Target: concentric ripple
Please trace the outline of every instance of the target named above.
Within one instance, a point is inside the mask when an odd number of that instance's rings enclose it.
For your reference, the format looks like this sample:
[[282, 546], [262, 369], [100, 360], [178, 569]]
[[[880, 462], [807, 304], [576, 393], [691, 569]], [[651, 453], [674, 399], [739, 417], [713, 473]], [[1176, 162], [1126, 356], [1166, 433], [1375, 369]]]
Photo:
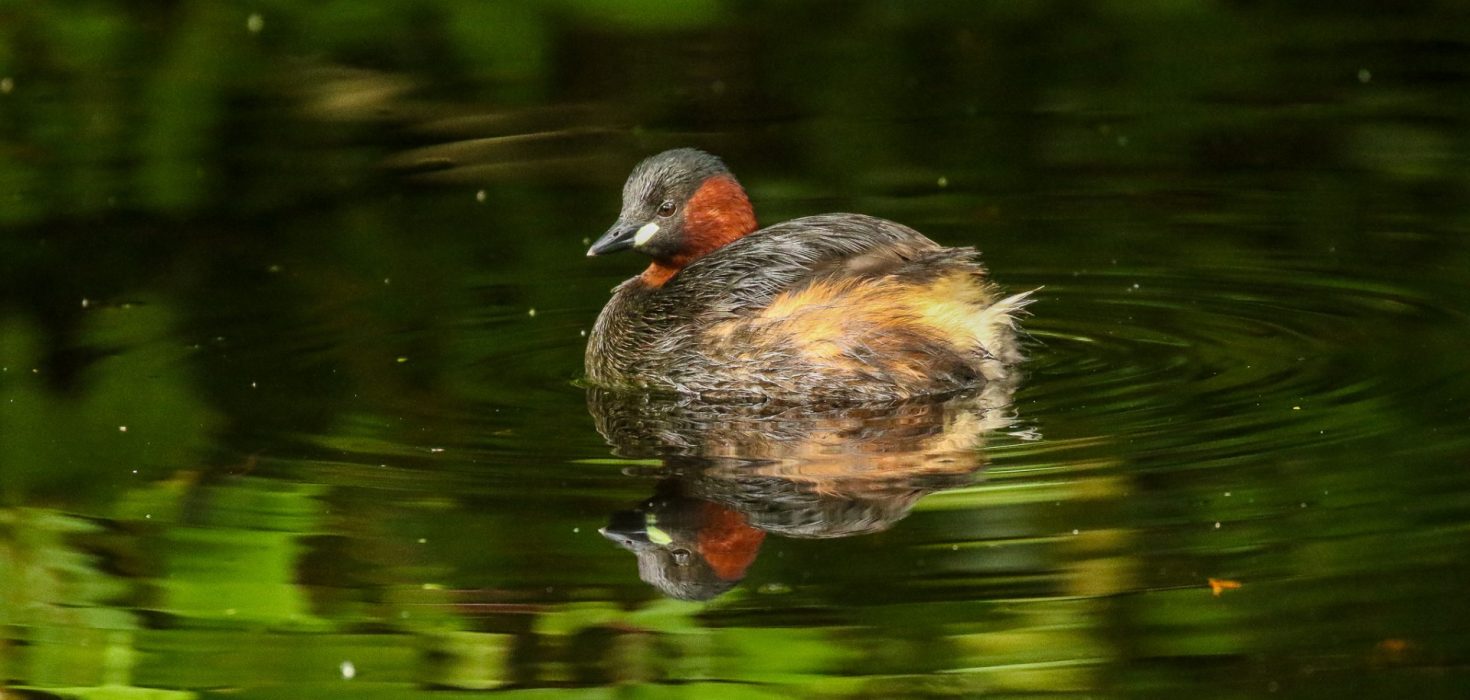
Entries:
[[1232, 442], [1249, 443], [1251, 449], [1296, 447], [1350, 439], [1373, 433], [1379, 423], [1363, 419], [1344, 420], [1343, 411], [1360, 408], [1411, 388], [1389, 385], [1383, 376], [1363, 371], [1356, 359], [1378, 345], [1397, 323], [1420, 321], [1445, 313], [1411, 292], [1374, 283], [1302, 271], [1258, 268], [1223, 270], [1112, 270], [1048, 282], [1026, 328], [1034, 339], [1025, 394], [1019, 403], [1023, 415], [1080, 415], [1087, 421], [1105, 416], [1112, 427], [1126, 426], [1125, 440], [1141, 440], [1151, 448], [1165, 448], [1176, 458], [1181, 448], [1212, 459], [1230, 458]]

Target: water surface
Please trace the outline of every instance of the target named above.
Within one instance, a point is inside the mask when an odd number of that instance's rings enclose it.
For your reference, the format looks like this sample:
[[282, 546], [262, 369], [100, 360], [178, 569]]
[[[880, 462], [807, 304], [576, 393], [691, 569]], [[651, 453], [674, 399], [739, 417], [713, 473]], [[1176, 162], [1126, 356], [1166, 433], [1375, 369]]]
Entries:
[[[187, 2], [162, 9], [12, 7], [0, 33], [0, 686], [5, 697], [598, 697], [1229, 696], [1463, 696], [1470, 652], [1470, 608], [1463, 604], [1470, 497], [1470, 286], [1470, 18], [1454, 3], [1279, 10], [1208, 2], [1151, 8], [1102, 4], [808, 6], [573, 2], [221, 9]], [[641, 156], [684, 144], [719, 152], [748, 186], [763, 223], [834, 210], [895, 218], [948, 245], [976, 245], [1004, 289], [1041, 291], [1026, 323], [1030, 359], [1019, 383], [935, 402], [806, 411], [745, 410], [606, 397], [580, 386], [584, 337], [612, 286], [642, 267], [631, 255], [586, 260], [585, 246], [613, 220], [622, 178]]]

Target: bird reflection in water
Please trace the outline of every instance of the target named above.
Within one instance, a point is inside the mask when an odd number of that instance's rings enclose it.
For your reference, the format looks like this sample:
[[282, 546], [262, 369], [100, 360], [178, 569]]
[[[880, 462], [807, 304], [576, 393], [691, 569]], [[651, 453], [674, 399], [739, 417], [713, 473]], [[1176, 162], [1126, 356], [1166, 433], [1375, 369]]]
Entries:
[[587, 400], [599, 431], [621, 458], [659, 460], [652, 472], [661, 477], [651, 497], [629, 510], [615, 512], [601, 534], [637, 555], [640, 577], [667, 595], [684, 600], [709, 600], [731, 589], [743, 579], [767, 535], [809, 539], [848, 537], [884, 531], [906, 516], [919, 499], [932, 492], [969, 485], [983, 464], [982, 446], [988, 434], [1014, 425], [1010, 398], [1015, 387], [992, 383], [981, 392], [942, 399], [857, 407], [745, 406], [692, 403], [590, 390]]

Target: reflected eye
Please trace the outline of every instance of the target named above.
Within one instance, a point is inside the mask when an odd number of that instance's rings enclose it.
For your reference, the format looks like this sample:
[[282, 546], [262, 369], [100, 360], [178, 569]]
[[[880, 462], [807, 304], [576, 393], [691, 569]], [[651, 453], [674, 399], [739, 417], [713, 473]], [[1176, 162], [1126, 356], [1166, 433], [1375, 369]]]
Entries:
[[661, 217], [666, 217], [670, 216], [674, 213], [676, 206], [674, 202], [670, 200], [666, 200], [660, 204], [657, 210], [657, 215]]
[[680, 566], [687, 566], [689, 563], [691, 558], [691, 554], [689, 550], [681, 548], [671, 550], [671, 554], [676, 564]]

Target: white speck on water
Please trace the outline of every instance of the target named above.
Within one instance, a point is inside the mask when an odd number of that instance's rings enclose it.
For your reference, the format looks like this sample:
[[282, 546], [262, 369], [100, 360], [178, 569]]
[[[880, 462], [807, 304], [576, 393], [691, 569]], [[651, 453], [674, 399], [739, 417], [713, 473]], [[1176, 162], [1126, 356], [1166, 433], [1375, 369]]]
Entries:
[[1224, 492], [1224, 497], [1232, 497], [1233, 493], [1234, 492], [1228, 491]]
[[1306, 509], [1307, 505], [1305, 502], [1302, 502], [1299, 504], [1300, 508]]
[[279, 273], [282, 271], [282, 267], [278, 264], [275, 264], [268, 266], [267, 271], [273, 274]]
[[585, 338], [586, 336], [587, 338], [587, 331], [584, 329], [579, 331], [580, 336]]
[[396, 358], [396, 362], [399, 363], [405, 363], [409, 360], [407, 356], [400, 356]]
[[528, 310], [528, 315], [532, 318], [536, 317], [537, 313], [536, 309], [533, 307]]
[[427, 539], [425, 538], [418, 538], [417, 542], [420, 544], [425, 544], [427, 543]]
[[1073, 529], [1072, 532], [1073, 535], [1078, 535], [1080, 534], [1080, 530], [1078, 529]]
[[89, 308], [90, 304], [90, 300], [86, 298], [81, 299], [81, 308], [85, 309]]
[[951, 548], [952, 551], [959, 551], [959, 549], [958, 545], [952, 545]]
[[4, 78], [0, 78], [0, 94], [10, 94], [14, 88], [14, 80], [10, 77], [6, 77]]
[[445, 451], [445, 448], [439, 447], [434, 447], [430, 448], [430, 453], [441, 453]]
[[247, 17], [246, 28], [252, 34], [257, 34], [261, 32], [264, 26], [264, 21], [262, 15], [258, 13], [252, 13]]
[[1296, 405], [1292, 407], [1292, 410], [1297, 411], [1301, 410], [1301, 407], [1298, 405]]
[[125, 425], [119, 425], [118, 428], [119, 432], [127, 432], [129, 428]]
[[383, 283], [385, 286], [391, 284], [391, 278], [384, 278]]
[[151, 520], [151, 513], [149, 514], [145, 514], [145, 519], [147, 519]]
[[254, 381], [252, 381], [250, 385], [252, 389], [258, 388], [258, 383]]
[[131, 473], [135, 475], [138, 474], [138, 470], [136, 469], [132, 470]]
[[486, 190], [482, 189], [476, 192], [475, 198], [478, 203], [484, 203], [487, 198], [487, 194]]
[[1363, 84], [1369, 83], [1372, 79], [1372, 73], [1366, 68], [1360, 68], [1357, 74], [1358, 81]]
[[341, 677], [345, 680], [350, 680], [354, 678], [356, 674], [355, 665], [350, 661], [343, 660], [339, 666]]
[[937, 186], [942, 189], [947, 187], [949, 183], [948, 179], [944, 176], [940, 176], [937, 181]]
[[1214, 529], [1220, 529], [1222, 526], [1221, 522], [1215, 522], [1214, 525]]
[[237, 609], [233, 608], [228, 608], [223, 612], [228, 616], [233, 616], [237, 614]]
[[572, 530], [573, 534], [579, 534], [580, 532], [580, 527], [573, 527]]

